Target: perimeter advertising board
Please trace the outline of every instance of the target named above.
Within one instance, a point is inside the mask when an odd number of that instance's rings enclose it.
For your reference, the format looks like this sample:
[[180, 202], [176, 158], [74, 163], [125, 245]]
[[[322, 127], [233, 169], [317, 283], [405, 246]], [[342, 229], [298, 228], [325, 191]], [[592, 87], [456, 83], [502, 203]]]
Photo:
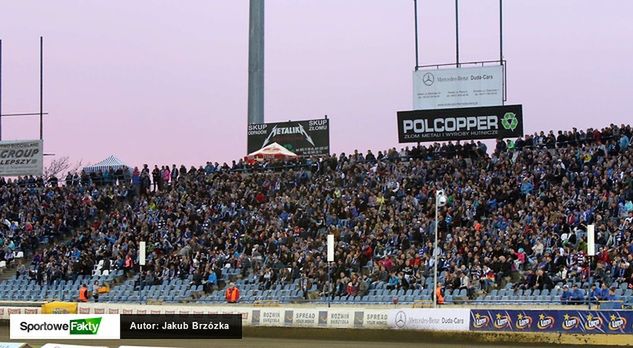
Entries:
[[447, 109], [404, 111], [397, 112], [399, 143], [416, 142], [482, 139], [514, 138], [523, 136], [523, 128], [522, 105], [509, 105], [505, 106]]
[[247, 145], [248, 153], [251, 153], [275, 142], [300, 156], [329, 155], [329, 119], [319, 119], [317, 120], [293, 121], [277, 123], [253, 124], [248, 124]]
[[26, 175], [41, 176], [43, 173], [43, 146], [41, 140], [33, 140], [29, 141], [4, 141], [0, 142], [0, 176], [22, 176]]
[[495, 66], [474, 67], [413, 71], [413, 108], [417, 110], [448, 108], [473, 107], [503, 105], [503, 68], [500, 64]]
[[415, 330], [438, 331], [468, 331], [470, 326], [470, 310], [463, 308], [449, 309], [444, 307], [440, 310], [434, 309], [417, 309], [403, 308], [390, 310], [388, 314], [388, 324], [390, 328], [396, 329]]
[[587, 310], [486, 310], [471, 309], [470, 331], [524, 332], [545, 332], [568, 333], [597, 334], [633, 334], [633, 312], [629, 311], [613, 310], [592, 311]]

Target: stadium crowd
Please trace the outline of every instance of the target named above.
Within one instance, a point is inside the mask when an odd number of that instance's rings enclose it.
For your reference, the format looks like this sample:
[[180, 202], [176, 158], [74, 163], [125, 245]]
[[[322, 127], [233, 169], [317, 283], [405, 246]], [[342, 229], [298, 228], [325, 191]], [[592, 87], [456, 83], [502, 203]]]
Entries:
[[[165, 279], [193, 277], [193, 283], [210, 291], [224, 286], [222, 268], [241, 269], [241, 276], [265, 289], [299, 280], [307, 298], [314, 283], [322, 295], [365, 295], [373, 283], [384, 282], [388, 288], [407, 289], [426, 287], [425, 279], [433, 276], [434, 193], [442, 188], [448, 196], [447, 205], [440, 210], [438, 227], [441, 252], [438, 267], [443, 285], [450, 289], [466, 289], [470, 296], [512, 283], [521, 289], [552, 289], [559, 281], [587, 281], [591, 277], [608, 285], [615, 281], [633, 283], [633, 153], [629, 144], [633, 131], [632, 126], [610, 126], [605, 128], [533, 134], [514, 141], [498, 141], [491, 155], [483, 142], [449, 143], [386, 151], [335, 155], [292, 163], [248, 165], [241, 161], [221, 165], [210, 163], [198, 168], [145, 166], [129, 171], [69, 174], [62, 182], [25, 177], [14, 181], [0, 180], [0, 246], [0, 257], [10, 262], [18, 250], [33, 258], [31, 264], [17, 270], [42, 283], [90, 273], [102, 259], [101, 269], [122, 269], [130, 274], [139, 272], [137, 247], [142, 240], [148, 242], [147, 259], [140, 282], [157, 285]], [[586, 225], [595, 223], [599, 253], [591, 263], [586, 253]], [[335, 262], [329, 278], [325, 244], [328, 233], [336, 236]]]

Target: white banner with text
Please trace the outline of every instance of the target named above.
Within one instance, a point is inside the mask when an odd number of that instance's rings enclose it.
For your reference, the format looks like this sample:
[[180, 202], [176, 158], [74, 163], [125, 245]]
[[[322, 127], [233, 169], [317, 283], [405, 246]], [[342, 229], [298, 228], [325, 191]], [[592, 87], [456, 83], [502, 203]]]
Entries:
[[413, 72], [413, 110], [420, 110], [490, 106], [502, 105], [504, 96], [503, 85], [503, 69], [501, 65], [492, 66], [418, 70]]
[[27, 175], [42, 176], [43, 172], [43, 144], [41, 140], [32, 140], [30, 141], [0, 141], [0, 176], [23, 176]]
[[403, 308], [398, 309], [389, 310], [388, 319], [388, 324], [390, 328], [410, 330], [447, 331], [469, 331], [470, 321], [470, 310], [461, 308], [455, 309], [444, 308], [440, 309], [423, 309]]

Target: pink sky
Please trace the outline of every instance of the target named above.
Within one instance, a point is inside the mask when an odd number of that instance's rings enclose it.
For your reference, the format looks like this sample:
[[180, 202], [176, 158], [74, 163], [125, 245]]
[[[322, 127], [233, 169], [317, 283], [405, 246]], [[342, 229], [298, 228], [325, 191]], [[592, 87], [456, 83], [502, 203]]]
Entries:
[[[202, 164], [206, 161], [230, 161], [246, 154], [246, 134], [248, 29], [248, 0], [129, 1], [31, 0], [14, 1], [0, 0], [0, 37], [3, 41], [3, 113], [38, 111], [38, 55], [39, 35], [45, 36], [45, 109], [51, 114], [45, 121], [45, 152], [94, 163], [114, 153], [129, 164]], [[397, 147], [396, 111], [411, 109], [411, 74], [414, 64], [412, 0], [267, 0], [266, 27], [266, 121], [319, 118], [327, 114], [331, 120], [331, 143], [333, 153]], [[508, 103], [523, 103], [526, 131], [595, 127], [630, 121], [633, 45], [633, 1], [530, 0], [504, 2], [504, 55], [508, 62]], [[463, 61], [498, 59], [498, 0], [461, 0], [460, 49]], [[443, 0], [420, 0], [420, 64], [452, 63], [455, 58], [453, 1]], [[38, 118], [24, 119], [7, 118], [3, 122], [3, 140], [38, 138]]]

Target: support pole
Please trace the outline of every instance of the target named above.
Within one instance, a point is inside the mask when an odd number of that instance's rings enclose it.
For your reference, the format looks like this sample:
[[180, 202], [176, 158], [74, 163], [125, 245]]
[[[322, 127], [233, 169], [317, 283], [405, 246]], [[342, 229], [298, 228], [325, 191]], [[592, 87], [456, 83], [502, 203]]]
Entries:
[[264, 17], [264, 0], [250, 0], [249, 33], [249, 67], [248, 102], [248, 124], [264, 123]]
[[328, 287], [326, 290], [327, 301], [328, 309], [331, 305], [331, 299], [332, 293], [334, 288], [331, 282], [331, 262], [328, 261]]
[[417, 72], [419, 65], [419, 49], [418, 28], [418, 17], [417, 0], [414, 0], [414, 20], [415, 40], [415, 69]]
[[499, 23], [500, 51], [500, 64], [503, 65], [503, 58], [504, 60], [503, 51], [503, 6], [502, 4], [503, 0], [499, 0]]
[[44, 37], [40, 36], [40, 116], [40, 140], [43, 140], [43, 38]]
[[[591, 289], [591, 285], [590, 285], [589, 289], [585, 295], [585, 299], [587, 302], [588, 310], [591, 310], [591, 299], [592, 301], [591, 295], [589, 290]], [[593, 256], [588, 256], [588, 269], [589, 277], [587, 278], [591, 279], [591, 274], [592, 276], [591, 269], [591, 265], [593, 260]], [[591, 284], [592, 284], [596, 282], [594, 282], [592, 280]]]
[[0, 40], [0, 142], [2, 139], [2, 40]]
[[435, 199], [435, 212], [434, 235], [435, 233], [434, 242], [433, 256], [434, 258], [434, 273], [433, 271], [434, 279], [434, 288], [432, 289], [433, 293], [433, 307], [437, 309], [437, 293], [438, 279], [437, 275], [438, 253], [438, 214], [439, 196], [436, 192]]
[[460, 66], [459, 49], [459, 13], [458, 0], [455, 0], [455, 12], [456, 40], [456, 64], [458, 68]]

